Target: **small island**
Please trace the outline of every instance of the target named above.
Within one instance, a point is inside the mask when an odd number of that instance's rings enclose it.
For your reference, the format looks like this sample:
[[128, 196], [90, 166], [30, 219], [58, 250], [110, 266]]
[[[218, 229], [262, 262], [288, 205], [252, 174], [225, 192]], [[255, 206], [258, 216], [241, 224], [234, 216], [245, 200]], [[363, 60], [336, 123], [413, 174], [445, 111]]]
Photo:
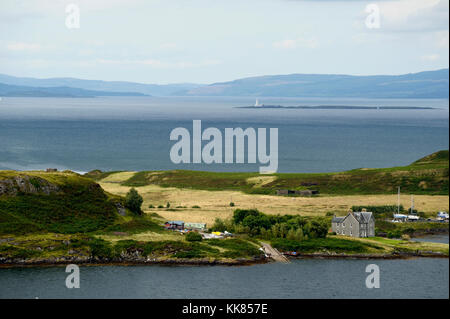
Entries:
[[234, 108], [247, 109], [296, 109], [319, 110], [432, 110], [438, 108], [430, 107], [426, 107], [404, 106], [359, 106], [337, 105], [325, 105], [309, 106], [305, 105], [295, 106], [271, 105], [260, 104], [262, 105], [246, 106], [236, 107]]

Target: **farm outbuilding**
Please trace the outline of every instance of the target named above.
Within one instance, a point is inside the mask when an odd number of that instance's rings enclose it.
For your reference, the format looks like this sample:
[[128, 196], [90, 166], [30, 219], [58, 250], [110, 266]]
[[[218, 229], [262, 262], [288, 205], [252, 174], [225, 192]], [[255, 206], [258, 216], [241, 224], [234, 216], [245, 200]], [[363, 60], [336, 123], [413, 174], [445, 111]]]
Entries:
[[185, 229], [193, 230], [197, 230], [202, 231], [206, 229], [206, 223], [185, 223], [184, 226]]
[[280, 189], [276, 191], [277, 196], [278, 195], [290, 195], [307, 196], [311, 196], [319, 194], [319, 191], [315, 190], [294, 190], [284, 189]]
[[166, 229], [172, 229], [183, 230], [184, 228], [185, 223], [182, 221], [170, 221], [166, 222], [165, 225], [164, 225]]

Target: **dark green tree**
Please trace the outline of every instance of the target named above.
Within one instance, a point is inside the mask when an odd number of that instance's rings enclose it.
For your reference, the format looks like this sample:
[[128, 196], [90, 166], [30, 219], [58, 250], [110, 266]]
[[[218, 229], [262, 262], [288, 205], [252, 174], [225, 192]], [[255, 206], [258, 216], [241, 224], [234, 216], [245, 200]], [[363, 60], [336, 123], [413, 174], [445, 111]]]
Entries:
[[131, 188], [129, 192], [127, 194], [125, 200], [125, 207], [126, 207], [131, 211], [136, 214], [142, 214], [141, 206], [143, 202], [143, 199], [141, 195], [133, 188]]

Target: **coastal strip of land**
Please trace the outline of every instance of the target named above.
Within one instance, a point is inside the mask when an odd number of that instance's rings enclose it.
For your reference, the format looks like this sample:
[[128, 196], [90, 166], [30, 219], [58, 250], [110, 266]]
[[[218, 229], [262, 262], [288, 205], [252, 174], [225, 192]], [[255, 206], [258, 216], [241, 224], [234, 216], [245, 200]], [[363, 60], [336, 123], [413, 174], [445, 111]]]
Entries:
[[[337, 173], [315, 174], [280, 174], [260, 175], [256, 173], [220, 173], [189, 171], [108, 172], [94, 171], [82, 175], [69, 171], [0, 171], [0, 265], [7, 267], [34, 265], [55, 265], [73, 263], [89, 265], [99, 264], [230, 265], [246, 265], [274, 261], [262, 248], [268, 245], [289, 258], [381, 258], [448, 257], [448, 244], [418, 242], [410, 239], [416, 236], [439, 233], [448, 234], [448, 222], [436, 220], [436, 212], [448, 210], [448, 151], [440, 151], [425, 157], [408, 166], [380, 169], [361, 169]], [[352, 209], [367, 209], [373, 212], [376, 219], [374, 238], [356, 238], [334, 234], [330, 229], [332, 216], [344, 216]], [[415, 195], [414, 213], [421, 218], [418, 222], [393, 223], [390, 219], [397, 210], [409, 211], [410, 193]], [[187, 236], [191, 231], [187, 229], [167, 229], [168, 220], [205, 225], [199, 232], [203, 236]], [[133, 211], [126, 201], [132, 189], [141, 199], [139, 211]], [[402, 190], [399, 207], [396, 185], [400, 185]]]

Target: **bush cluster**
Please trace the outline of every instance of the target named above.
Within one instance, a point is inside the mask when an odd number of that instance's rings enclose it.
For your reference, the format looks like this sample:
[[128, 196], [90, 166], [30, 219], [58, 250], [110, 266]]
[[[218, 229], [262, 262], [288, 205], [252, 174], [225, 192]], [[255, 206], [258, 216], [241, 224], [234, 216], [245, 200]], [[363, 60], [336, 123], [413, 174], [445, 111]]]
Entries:
[[321, 218], [309, 219], [300, 216], [288, 215], [267, 215], [255, 209], [243, 210], [245, 209], [236, 209], [231, 220], [226, 220], [216, 219], [215, 223], [212, 228], [212, 230], [224, 232], [226, 230], [236, 233], [245, 233], [254, 236], [266, 239], [279, 238], [286, 238], [299, 241], [310, 238], [325, 238], [329, 228], [329, 224], [326, 219]]

